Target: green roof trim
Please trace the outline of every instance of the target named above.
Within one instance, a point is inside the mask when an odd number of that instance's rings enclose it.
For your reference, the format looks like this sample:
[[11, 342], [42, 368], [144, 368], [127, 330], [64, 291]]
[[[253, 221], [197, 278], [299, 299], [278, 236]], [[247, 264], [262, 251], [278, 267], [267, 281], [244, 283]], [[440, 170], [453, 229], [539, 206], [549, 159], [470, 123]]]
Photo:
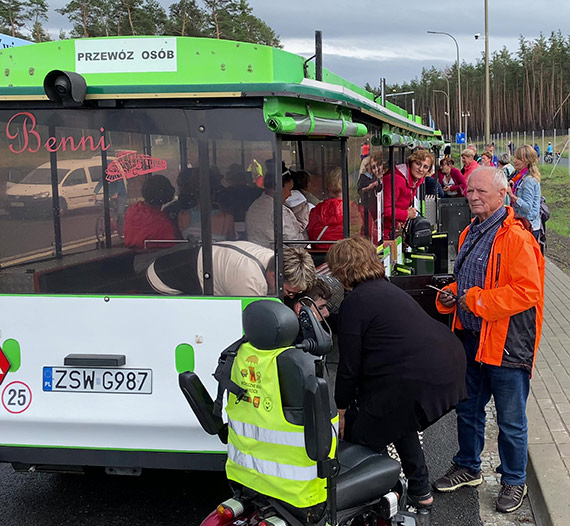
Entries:
[[[435, 131], [423, 125], [419, 117], [409, 118], [406, 111], [390, 103], [384, 107], [373, 101], [373, 94], [325, 69], [322, 82], [304, 78], [304, 57], [268, 46], [225, 40], [203, 38], [154, 36], [142, 37], [134, 36], [68, 40], [49, 42], [0, 50], [0, 58], [4, 74], [0, 79], [0, 97], [11, 99], [30, 97], [45, 98], [43, 83], [45, 75], [55, 69], [80, 73], [87, 82], [87, 98], [122, 96], [128, 99], [153, 93], [156, 98], [166, 98], [170, 95], [192, 98], [204, 93], [214, 97], [218, 93], [222, 96], [278, 96], [282, 98], [304, 97], [328, 104], [360, 110], [393, 126], [428, 137], [436, 135]], [[308, 62], [308, 75], [314, 78], [314, 62]], [[354, 132], [359, 136], [364, 131], [360, 128]], [[348, 122], [357, 118], [354, 112]], [[118, 60], [121, 56], [130, 60]]]

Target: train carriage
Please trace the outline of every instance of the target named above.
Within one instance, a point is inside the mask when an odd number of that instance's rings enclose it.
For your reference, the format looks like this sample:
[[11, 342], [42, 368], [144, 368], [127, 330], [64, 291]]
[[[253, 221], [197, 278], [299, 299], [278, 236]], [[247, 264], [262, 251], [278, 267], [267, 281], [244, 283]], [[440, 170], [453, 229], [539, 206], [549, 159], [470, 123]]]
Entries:
[[[241, 312], [253, 297], [218, 297], [213, 292], [212, 245], [218, 241], [211, 222], [221, 191], [233, 205], [237, 236], [248, 239], [243, 215], [260, 175], [279, 188], [281, 165], [311, 172], [311, 191], [319, 200], [325, 197], [324, 177], [333, 167], [341, 167], [343, 176], [344, 235], [351, 236], [351, 203], [358, 200], [356, 188], [362, 143], [385, 149], [392, 169], [399, 149], [420, 145], [437, 149], [442, 143], [440, 133], [422, 124], [420, 119], [322, 68], [319, 52], [317, 63], [279, 49], [249, 43], [186, 37], [118, 37], [58, 41], [0, 50], [4, 73], [0, 81], [0, 374], [0, 460], [21, 469], [80, 469], [86, 466], [104, 467], [109, 471], [135, 473], [144, 468], [221, 469], [225, 459], [223, 445], [203, 432], [178, 391], [177, 373], [194, 369], [213, 392], [214, 380], [209, 381], [220, 351], [242, 335]], [[125, 248], [112, 213], [113, 183], [124, 184], [128, 205], [140, 200], [143, 181], [151, 174], [163, 174], [174, 186], [179, 172], [190, 167], [199, 176], [196, 197], [198, 226], [191, 240], [202, 247], [203, 295], [159, 296], [151, 290], [135, 264], [165, 247], [169, 240], [156, 239], [137, 250]], [[317, 240], [283, 241], [281, 195], [274, 195], [272, 244], [278, 267], [274, 299], [283, 299], [282, 247], [288, 243], [310, 245], [317, 263], [323, 256]], [[378, 233], [365, 222], [360, 232], [378, 241]], [[92, 197], [99, 182], [101, 200]]]

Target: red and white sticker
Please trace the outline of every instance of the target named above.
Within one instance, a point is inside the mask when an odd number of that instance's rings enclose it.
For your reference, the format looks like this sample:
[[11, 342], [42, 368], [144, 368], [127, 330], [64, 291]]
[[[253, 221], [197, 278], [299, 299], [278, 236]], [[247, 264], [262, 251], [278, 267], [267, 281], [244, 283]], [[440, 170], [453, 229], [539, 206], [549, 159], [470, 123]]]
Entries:
[[2, 404], [7, 411], [14, 414], [18, 414], [22, 413], [28, 409], [32, 400], [32, 393], [30, 388], [25, 383], [18, 381], [14, 381], [7, 385], [2, 392]]

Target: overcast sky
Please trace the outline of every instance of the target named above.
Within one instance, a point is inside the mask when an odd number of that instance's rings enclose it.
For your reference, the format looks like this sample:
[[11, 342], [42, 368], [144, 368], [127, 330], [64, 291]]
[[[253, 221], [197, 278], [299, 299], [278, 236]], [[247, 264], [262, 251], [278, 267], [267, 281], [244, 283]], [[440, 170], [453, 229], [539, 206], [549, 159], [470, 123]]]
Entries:
[[[400, 83], [420, 76], [423, 67], [444, 68], [456, 62], [456, 48], [452, 39], [445, 35], [429, 35], [427, 30], [448, 32], [455, 37], [459, 45], [461, 60], [473, 63], [484, 52], [484, 0], [441, 0], [437, 2], [422, 0], [387, 1], [381, 0], [248, 0], [255, 14], [275, 30], [286, 50], [308, 56], [313, 54], [315, 29], [323, 30], [323, 66], [361, 86], [368, 82], [375, 86], [379, 85], [379, 77], [385, 77], [388, 83]], [[531, 1], [527, 0], [489, 0], [489, 45], [490, 53], [505, 46], [512, 52], [516, 52], [520, 34], [533, 41], [542, 31], [546, 36], [560, 28], [567, 36], [570, 17], [570, 0]], [[66, 4], [66, 0], [50, 0], [49, 30], [57, 37], [60, 29], [69, 30], [71, 26], [67, 18], [57, 14], [52, 9]], [[173, 1], [159, 0], [166, 9]], [[477, 40], [473, 37], [477, 33], [483, 35]]]

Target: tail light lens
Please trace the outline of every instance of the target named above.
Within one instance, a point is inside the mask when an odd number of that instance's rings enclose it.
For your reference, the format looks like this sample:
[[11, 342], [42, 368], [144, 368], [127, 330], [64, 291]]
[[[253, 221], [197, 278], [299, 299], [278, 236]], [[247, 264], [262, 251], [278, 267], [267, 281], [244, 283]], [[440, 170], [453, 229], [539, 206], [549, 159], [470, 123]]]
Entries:
[[238, 517], [243, 514], [244, 510], [243, 504], [237, 499], [232, 498], [227, 500], [220, 504], [217, 508], [217, 514], [226, 519], [233, 519]]
[[275, 516], [273, 516], [262, 520], [259, 524], [259, 526], [288, 526], [288, 523], [284, 520], [279, 517]]

